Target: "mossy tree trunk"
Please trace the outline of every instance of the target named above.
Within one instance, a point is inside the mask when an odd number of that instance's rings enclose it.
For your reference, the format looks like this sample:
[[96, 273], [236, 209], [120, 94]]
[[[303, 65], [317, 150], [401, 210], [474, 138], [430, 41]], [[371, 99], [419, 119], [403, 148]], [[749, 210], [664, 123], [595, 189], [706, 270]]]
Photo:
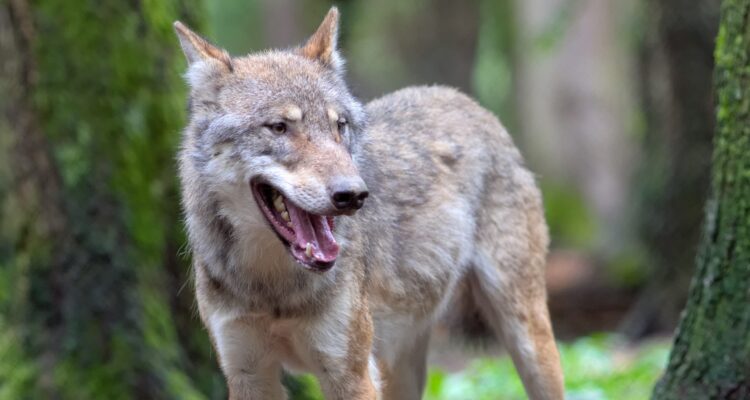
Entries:
[[41, 398], [99, 399], [144, 398], [196, 399], [222, 396], [223, 384], [206, 337], [194, 315], [189, 285], [187, 261], [177, 256], [183, 241], [173, 157], [184, 117], [184, 84], [179, 80], [184, 64], [170, 24], [177, 18], [195, 24], [199, 0], [136, 1], [0, 0], [0, 222], [0, 399]]
[[750, 399], [750, 298], [750, 31], [750, 0], [723, 0], [721, 12], [721, 22], [715, 50], [716, 70], [718, 136], [715, 140], [712, 195], [706, 208], [705, 227], [697, 259], [697, 269], [691, 288], [687, 306], [679, 326], [666, 372], [655, 388], [653, 399]]

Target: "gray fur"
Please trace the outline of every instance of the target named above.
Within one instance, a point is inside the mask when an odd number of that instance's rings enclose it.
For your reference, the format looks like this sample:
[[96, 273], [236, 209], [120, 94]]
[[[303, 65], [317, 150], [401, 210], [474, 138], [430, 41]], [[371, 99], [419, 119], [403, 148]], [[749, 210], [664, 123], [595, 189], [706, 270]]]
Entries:
[[[177, 28], [192, 64], [186, 76], [191, 87], [191, 113], [179, 158], [184, 208], [196, 273], [196, 291], [201, 315], [213, 338], [233, 398], [283, 398], [279, 384], [271, 378], [281, 365], [315, 372], [328, 398], [414, 398], [423, 388], [426, 345], [431, 327], [440, 317], [462, 322], [466, 317], [449, 315], [456, 312], [474, 315], [508, 346], [532, 399], [562, 399], [562, 376], [547, 313], [543, 273], [548, 239], [539, 192], [516, 147], [498, 120], [468, 97], [452, 89], [438, 86], [406, 88], [362, 106], [349, 92], [342, 77], [341, 59], [334, 47], [338, 13], [333, 10], [303, 49], [273, 51], [227, 60], [220, 57], [223, 53], [184, 28]], [[296, 265], [263, 217], [249, 190], [251, 181], [261, 178], [277, 187], [285, 197], [311, 213], [337, 215], [324, 189], [330, 180], [340, 176], [362, 178], [371, 192], [362, 209], [352, 216], [337, 216], [335, 235], [342, 249], [334, 268], [320, 275]], [[302, 119], [289, 124], [290, 131], [280, 136], [266, 126], [281, 119], [289, 106], [300, 108]], [[329, 109], [348, 121], [339, 142]], [[408, 364], [416, 373], [398, 370]]]

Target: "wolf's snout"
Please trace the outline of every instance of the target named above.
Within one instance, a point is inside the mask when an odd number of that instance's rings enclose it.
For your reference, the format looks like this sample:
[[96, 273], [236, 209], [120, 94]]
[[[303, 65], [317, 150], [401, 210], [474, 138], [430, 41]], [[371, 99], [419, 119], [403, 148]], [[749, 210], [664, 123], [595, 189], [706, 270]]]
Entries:
[[343, 211], [360, 209], [363, 205], [366, 198], [368, 197], [369, 193], [365, 184], [361, 178], [357, 177], [355, 178], [337, 178], [329, 187], [329, 192], [331, 195], [331, 200], [336, 209]]

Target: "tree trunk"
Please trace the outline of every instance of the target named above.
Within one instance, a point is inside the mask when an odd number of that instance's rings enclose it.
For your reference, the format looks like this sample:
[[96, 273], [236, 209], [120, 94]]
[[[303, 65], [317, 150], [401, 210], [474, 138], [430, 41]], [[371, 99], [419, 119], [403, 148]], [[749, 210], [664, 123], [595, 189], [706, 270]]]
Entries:
[[647, 287], [623, 324], [624, 332], [633, 338], [674, 329], [686, 300], [700, 231], [702, 208], [708, 195], [711, 152], [711, 141], [714, 135], [714, 120], [712, 84], [714, 39], [718, 28], [719, 4], [717, 0], [660, 0], [645, 3], [647, 27], [641, 54], [642, 97], [646, 128], [643, 145], [644, 161], [636, 176], [635, 202], [639, 218], [637, 227], [651, 265]]
[[180, 398], [219, 397], [224, 392], [206, 336], [193, 316], [191, 290], [181, 290], [188, 280], [187, 260], [175, 256], [183, 243], [173, 158], [184, 116], [184, 84], [179, 80], [184, 64], [170, 24], [178, 18], [195, 23], [196, 0], [149, 2], [41, 0], [0, 0], [0, 237], [0, 398]]
[[[549, 211], [548, 221], [554, 246], [588, 247], [607, 260], [627, 249], [630, 236], [626, 228], [626, 209], [635, 145], [629, 134], [635, 115], [634, 93], [631, 79], [630, 48], [621, 45], [626, 38], [618, 27], [627, 26], [632, 18], [635, 0], [604, 1], [550, 0], [516, 0], [519, 49], [518, 73], [513, 84], [517, 87], [520, 136], [518, 141], [531, 168], [538, 173]], [[564, 202], [563, 213], [549, 206]], [[568, 203], [578, 207], [567, 207]]]
[[750, 302], [750, 203], [750, 83], [750, 0], [724, 0], [721, 12], [721, 23], [715, 51], [716, 71], [718, 135], [714, 142], [712, 194], [705, 211], [705, 227], [697, 259], [697, 271], [692, 283], [686, 309], [680, 322], [667, 370], [655, 388], [653, 399], [750, 399], [750, 314], [747, 309]]

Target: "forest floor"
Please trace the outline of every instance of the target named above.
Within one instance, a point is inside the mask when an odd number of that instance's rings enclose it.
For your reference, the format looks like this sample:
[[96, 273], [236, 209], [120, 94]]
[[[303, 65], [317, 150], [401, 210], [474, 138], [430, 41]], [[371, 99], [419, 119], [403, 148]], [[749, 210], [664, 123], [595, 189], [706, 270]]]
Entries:
[[[649, 398], [653, 386], [665, 367], [672, 339], [666, 334], [631, 343], [617, 334], [604, 332], [616, 332], [619, 324], [634, 302], [636, 293], [618, 286], [586, 255], [572, 251], [558, 250], [551, 253], [548, 261], [547, 278], [550, 310], [556, 335], [558, 339], [565, 378], [566, 398], [573, 400], [639, 400]], [[475, 350], [452, 342], [445, 331], [438, 328], [433, 333], [429, 356], [430, 372], [424, 399], [437, 400], [526, 399], [520, 380], [510, 360], [498, 345]]]
[[[568, 342], [560, 342], [559, 346], [565, 379], [566, 400], [642, 400], [650, 398], [652, 388], [663, 371], [667, 361], [671, 340], [667, 337], [658, 337], [630, 344], [619, 336], [612, 334], [594, 334]], [[498, 347], [481, 354], [451, 346], [440, 346], [429, 355], [429, 372], [423, 400], [523, 400], [527, 399], [521, 382], [510, 359]], [[298, 400], [322, 400], [323, 396], [317, 382], [310, 374], [300, 376], [297, 385], [305, 395], [292, 394], [291, 398]]]
[[[612, 334], [594, 334], [567, 343], [561, 342], [559, 346], [565, 379], [566, 398], [570, 400], [640, 400], [649, 398], [653, 386], [665, 367], [671, 342], [669, 337], [658, 337], [635, 343], [629, 343], [619, 336]], [[430, 355], [430, 370], [424, 400], [443, 400], [526, 399], [521, 382], [509, 358], [503, 355], [499, 349], [494, 349], [489, 353], [476, 358], [477, 353], [460, 351], [455, 348], [441, 347]]]

